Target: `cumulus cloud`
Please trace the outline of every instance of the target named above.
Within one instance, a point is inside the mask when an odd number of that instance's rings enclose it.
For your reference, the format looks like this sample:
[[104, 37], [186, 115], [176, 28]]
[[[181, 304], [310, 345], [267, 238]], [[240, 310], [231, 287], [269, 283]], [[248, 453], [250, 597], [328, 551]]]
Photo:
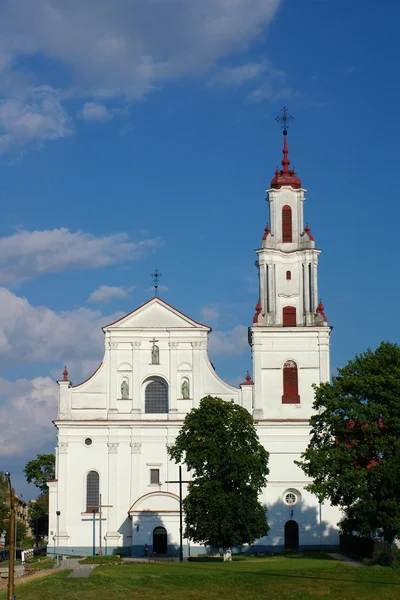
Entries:
[[77, 83], [104, 97], [111, 97], [122, 93], [131, 97], [140, 96], [161, 81], [184, 75], [201, 73], [235, 50], [242, 49], [265, 28], [275, 15], [281, 0], [204, 0], [200, 3], [183, 0], [114, 0], [112, 4], [106, 0], [37, 0], [15, 0], [0, 6], [0, 32], [2, 40], [2, 63], [9, 66], [19, 54], [40, 54], [58, 60], [70, 67]]
[[200, 313], [201, 321], [205, 323], [205, 324], [216, 325], [218, 321], [219, 317], [219, 313], [218, 309], [214, 306], [205, 306], [201, 308]]
[[105, 315], [97, 310], [81, 307], [74, 310], [57, 312], [43, 306], [32, 306], [26, 298], [18, 296], [5, 288], [0, 288], [0, 361], [3, 366], [25, 362], [52, 362], [57, 361], [61, 364], [84, 360], [95, 362], [101, 360], [103, 353], [103, 334], [100, 327], [123, 316], [121, 312]]
[[113, 115], [107, 108], [104, 104], [99, 104], [92, 102], [86, 102], [83, 106], [81, 111], [77, 114], [78, 118], [88, 122], [105, 122], [112, 119]]
[[264, 60], [237, 65], [221, 66], [215, 69], [208, 81], [208, 85], [212, 87], [241, 86], [248, 83], [253, 83], [261, 78], [268, 81], [277, 86], [285, 79], [285, 73], [282, 71], [273, 67], [265, 58]]
[[[171, 81], [184, 77], [206, 76], [215, 66], [222, 63], [234, 53], [245, 52], [252, 41], [263, 32], [274, 17], [282, 0], [203, 0], [199, 3], [183, 0], [89, 0], [15, 0], [0, 3], [0, 72], [7, 85], [0, 83], [0, 91], [6, 102], [5, 110], [13, 113], [12, 128], [4, 127], [1, 148], [4, 153], [15, 145], [34, 140], [41, 141], [63, 137], [72, 132], [60, 98], [66, 103], [72, 96], [84, 98], [85, 102], [79, 116], [86, 121], [107, 121], [115, 114], [107, 104], [112, 100], [135, 100]], [[262, 67], [252, 64], [232, 69], [224, 68], [214, 78], [226, 83], [255, 77]], [[36, 100], [30, 100], [26, 97], [16, 100], [15, 88], [21, 93], [24, 81], [34, 82]], [[60, 72], [63, 76], [63, 89], [56, 93], [53, 88], [60, 86]], [[31, 59], [40, 56], [40, 70]]]
[[21, 455], [25, 454], [28, 460], [37, 452], [40, 447], [55, 438], [55, 430], [51, 421], [57, 417], [57, 384], [49, 377], [37, 377], [31, 380], [21, 379], [10, 381], [0, 378], [0, 423], [2, 424], [0, 440], [0, 454], [4, 456]]
[[16, 284], [44, 273], [55, 273], [73, 269], [98, 268], [124, 261], [141, 259], [149, 250], [154, 249], [161, 244], [160, 238], [143, 240], [135, 242], [125, 233], [97, 237], [85, 232], [72, 232], [65, 228], [37, 231], [20, 231], [8, 237], [0, 238], [0, 283]]
[[209, 351], [211, 356], [233, 356], [240, 355], [247, 351], [249, 347], [248, 344], [248, 328], [243, 325], [238, 325], [229, 331], [213, 331], [209, 337]]
[[112, 286], [102, 285], [93, 292], [90, 295], [86, 302], [89, 303], [94, 303], [103, 304], [115, 299], [127, 297], [129, 293], [136, 287], [134, 286], [127, 287], [121, 286]]
[[68, 136], [73, 132], [71, 122], [61, 103], [57, 93], [48, 86], [27, 89], [24, 93], [12, 98], [6, 98], [0, 99], [0, 155], [12, 151], [17, 151], [30, 144], [40, 145], [47, 140], [54, 140]]

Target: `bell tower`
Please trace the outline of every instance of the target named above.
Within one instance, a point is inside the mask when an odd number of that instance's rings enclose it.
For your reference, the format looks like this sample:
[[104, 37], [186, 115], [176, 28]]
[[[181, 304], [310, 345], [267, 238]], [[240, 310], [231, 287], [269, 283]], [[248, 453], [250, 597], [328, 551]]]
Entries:
[[254, 417], [259, 418], [310, 418], [312, 411], [313, 393], [312, 384], [329, 380], [329, 339], [330, 331], [322, 302], [318, 300], [318, 261], [321, 250], [317, 249], [309, 224], [304, 224], [304, 213], [305, 191], [295, 169], [290, 168], [287, 134], [288, 123], [291, 119], [285, 107], [277, 119], [283, 126], [283, 150], [282, 169], [277, 169], [267, 192], [267, 201], [269, 205], [270, 225], [266, 225], [260, 249], [256, 250], [258, 258], [256, 263], [259, 273], [259, 299], [250, 332], [253, 361], [254, 399]]

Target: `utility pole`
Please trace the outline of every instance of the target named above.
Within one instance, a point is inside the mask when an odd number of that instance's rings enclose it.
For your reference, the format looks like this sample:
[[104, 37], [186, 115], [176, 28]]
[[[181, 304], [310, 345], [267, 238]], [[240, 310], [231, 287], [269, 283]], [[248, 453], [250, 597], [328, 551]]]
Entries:
[[10, 494], [10, 516], [9, 539], [9, 562], [8, 585], [8, 589], [7, 600], [16, 600], [16, 596], [14, 594], [14, 580], [15, 558], [15, 499], [14, 490], [11, 484], [10, 473], [6, 471], [5, 476], [7, 480]]
[[179, 483], [179, 492], [180, 514], [180, 552], [179, 561], [182, 562], [183, 560], [183, 511], [182, 488], [182, 483], [190, 483], [190, 481], [182, 481], [182, 468], [179, 464], [179, 480], [166, 481], [165, 483]]

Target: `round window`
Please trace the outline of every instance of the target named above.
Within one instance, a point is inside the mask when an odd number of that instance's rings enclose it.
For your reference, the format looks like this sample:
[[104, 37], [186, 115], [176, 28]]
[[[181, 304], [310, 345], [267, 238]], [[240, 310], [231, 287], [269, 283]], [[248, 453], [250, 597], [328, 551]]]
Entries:
[[297, 490], [291, 489], [289, 489], [284, 492], [283, 497], [284, 504], [292, 508], [299, 504], [301, 501], [301, 494]]
[[86, 446], [91, 446], [92, 444], [92, 439], [90, 438], [86, 438], [84, 442]]

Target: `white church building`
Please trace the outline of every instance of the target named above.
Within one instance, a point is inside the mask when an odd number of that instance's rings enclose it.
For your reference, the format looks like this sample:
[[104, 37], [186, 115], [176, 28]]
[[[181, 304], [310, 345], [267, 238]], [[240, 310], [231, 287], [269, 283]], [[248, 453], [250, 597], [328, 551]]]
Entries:
[[[72, 385], [65, 369], [63, 380], [59, 381], [59, 401], [57, 421], [56, 478], [48, 483], [50, 496], [49, 542], [56, 552], [69, 554], [118, 553], [143, 557], [145, 543], [149, 553], [179, 555], [179, 489], [177, 465], [168, 458], [167, 449], [175, 440], [186, 414], [207, 394], [236, 402], [252, 413], [260, 440], [270, 454], [268, 484], [260, 499], [268, 510], [269, 534], [241, 550], [259, 551], [337, 547], [339, 510], [327, 504], [322, 504], [305, 489], [307, 478], [295, 463], [308, 444], [314, 392], [311, 386], [330, 379], [329, 343], [331, 330], [318, 295], [318, 260], [320, 252], [303, 217], [305, 190], [288, 160], [287, 137], [285, 128], [282, 169], [276, 171], [267, 194], [271, 225], [266, 227], [258, 250], [259, 298], [249, 332], [253, 371], [237, 389], [217, 376], [208, 356], [208, 336], [212, 335], [211, 328], [192, 319], [158, 297], [154, 297], [121, 319], [104, 327], [105, 357], [95, 373], [83, 383]], [[183, 538], [184, 555], [204, 553], [206, 548]], [[183, 466], [183, 480], [191, 479]]]

